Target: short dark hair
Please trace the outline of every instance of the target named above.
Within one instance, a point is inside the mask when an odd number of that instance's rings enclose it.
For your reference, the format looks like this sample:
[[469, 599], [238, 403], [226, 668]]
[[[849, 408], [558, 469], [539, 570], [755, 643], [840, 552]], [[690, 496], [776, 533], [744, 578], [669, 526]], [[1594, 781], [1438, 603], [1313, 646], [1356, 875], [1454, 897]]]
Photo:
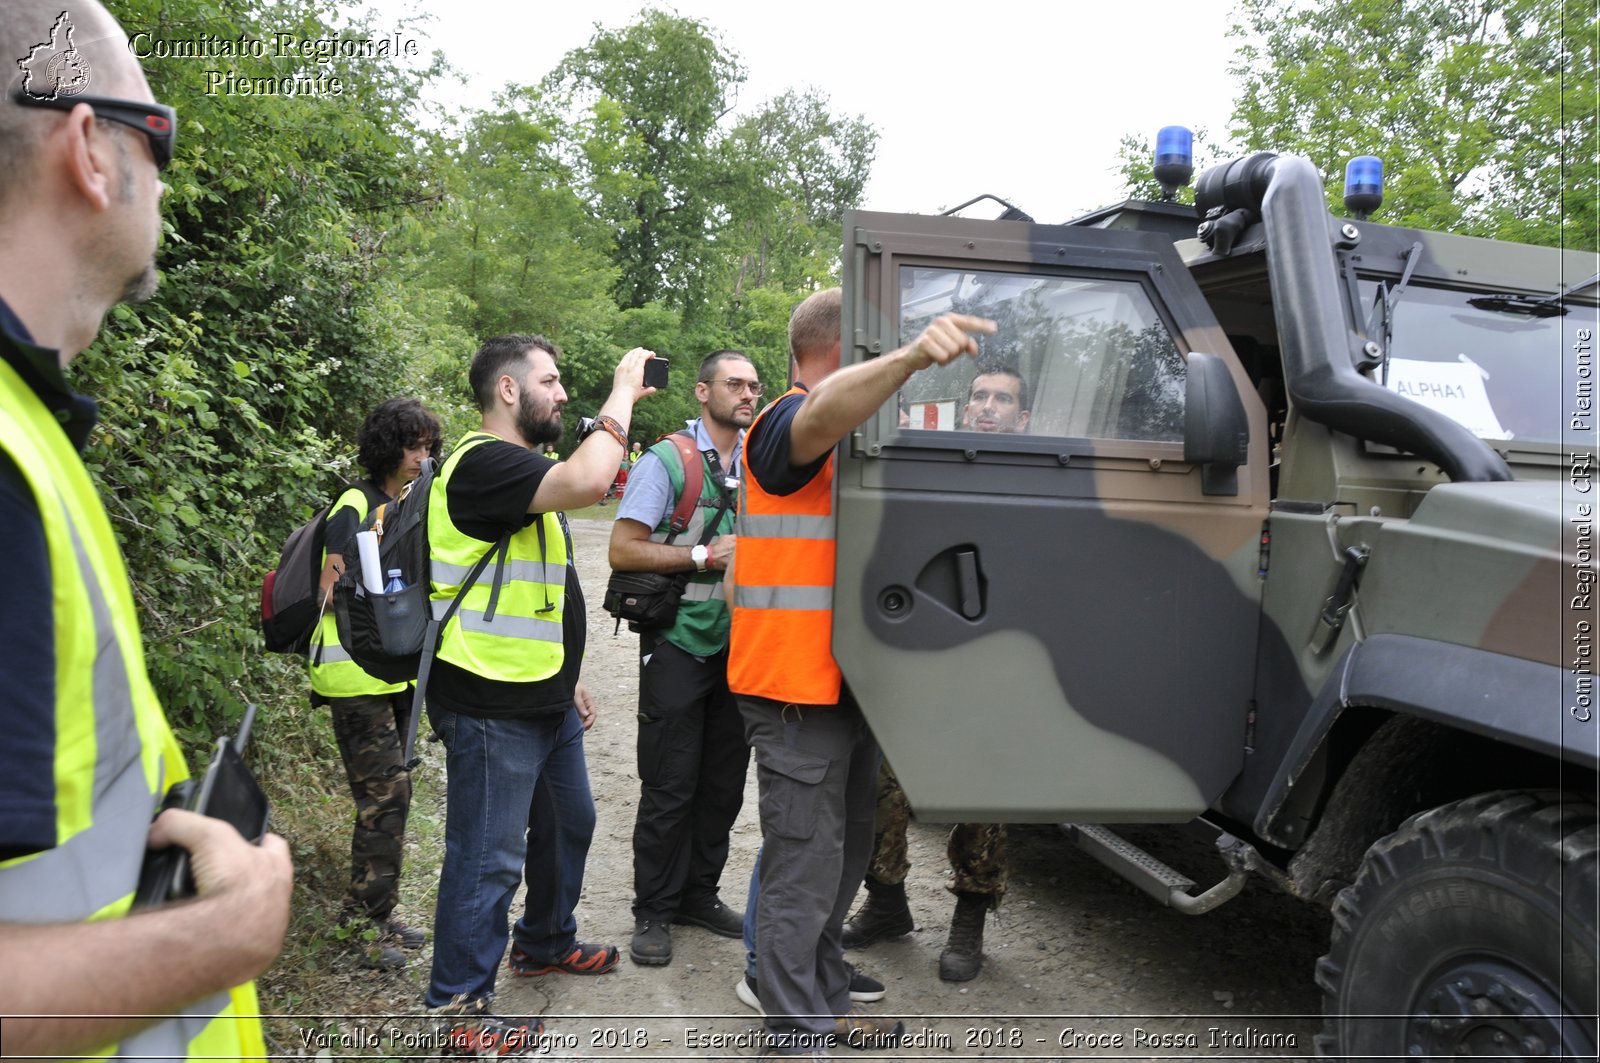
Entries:
[[1023, 411], [1031, 412], [1031, 401], [1028, 383], [1021, 372], [1015, 365], [997, 360], [986, 360], [979, 362], [972, 382], [969, 382], [969, 401], [971, 394], [971, 387], [978, 377], [989, 375], [1005, 375], [1014, 378], [1018, 383], [1018, 396], [1019, 408]]
[[721, 362], [731, 359], [745, 360], [753, 365], [753, 360], [744, 352], [732, 349], [723, 349], [711, 353], [704, 358], [700, 364], [697, 377], [697, 382], [708, 382], [714, 379], [717, 368]]
[[420, 440], [428, 440], [430, 455], [437, 461], [441, 452], [441, 424], [437, 417], [416, 398], [393, 398], [382, 403], [368, 415], [357, 434], [358, 460], [367, 473], [368, 479], [380, 486], [400, 465], [404, 456], [403, 451]]
[[544, 350], [557, 362], [560, 357], [559, 351], [553, 343], [541, 335], [508, 334], [491, 338], [484, 343], [474, 355], [469, 372], [469, 386], [482, 411], [488, 411], [493, 405], [495, 383], [513, 363], [521, 361], [534, 349]]

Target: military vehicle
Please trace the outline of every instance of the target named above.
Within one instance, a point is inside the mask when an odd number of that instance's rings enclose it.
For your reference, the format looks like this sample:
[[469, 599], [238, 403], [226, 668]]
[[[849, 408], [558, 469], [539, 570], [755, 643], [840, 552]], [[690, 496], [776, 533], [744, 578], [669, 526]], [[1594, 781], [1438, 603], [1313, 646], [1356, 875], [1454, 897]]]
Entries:
[[[1311, 162], [1262, 152], [1204, 172], [1192, 206], [1129, 202], [1066, 225], [861, 212], [845, 217], [845, 364], [894, 349], [946, 310], [995, 319], [981, 358], [1021, 372], [1030, 414], [1025, 433], [996, 434], [962, 428], [973, 360], [921, 372], [839, 449], [834, 652], [921, 820], [1064, 823], [1079, 844], [1168, 905], [1196, 915], [1217, 907], [1254, 875], [1333, 912], [1331, 943], [1313, 974], [1326, 995], [1320, 1054], [1343, 1057], [1596, 1056], [1597, 886], [1594, 545], [1596, 256], [1370, 222], [1373, 188], [1357, 188], [1349, 219], [1332, 216]], [[1200, 885], [1119, 837], [1105, 824], [1194, 822], [1214, 832], [1222, 864]]]

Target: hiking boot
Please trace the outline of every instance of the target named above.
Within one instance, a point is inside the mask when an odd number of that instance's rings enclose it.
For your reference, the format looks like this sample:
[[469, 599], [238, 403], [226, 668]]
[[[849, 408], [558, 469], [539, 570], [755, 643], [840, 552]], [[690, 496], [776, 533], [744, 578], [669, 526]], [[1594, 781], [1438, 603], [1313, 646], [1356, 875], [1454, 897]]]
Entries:
[[[849, 989], [849, 996], [852, 1002], [863, 1003], [880, 1001], [887, 995], [884, 984], [847, 963], [846, 966], [850, 976]], [[765, 1014], [759, 1000], [758, 985], [754, 976], [746, 974], [736, 985], [735, 991], [738, 999], [759, 1014]]]
[[849, 1013], [836, 1019], [835, 1029], [838, 1040], [849, 1047], [860, 1050], [882, 1050], [896, 1048], [904, 1031], [904, 1022], [885, 1016], [870, 1015], [857, 1008], [852, 1008]]
[[675, 924], [698, 926], [724, 937], [742, 938], [744, 917], [742, 913], [729, 908], [720, 899], [713, 897], [709, 904], [680, 908], [671, 921]]
[[408, 965], [407, 957], [400, 949], [380, 941], [366, 941], [358, 939], [357, 944], [362, 950], [362, 957], [357, 965], [363, 969], [387, 971], [402, 970]]
[[915, 924], [909, 908], [903, 882], [887, 886], [868, 877], [865, 882], [868, 894], [867, 900], [849, 919], [843, 927], [842, 944], [847, 950], [864, 948], [881, 939], [894, 939], [905, 936], [915, 930]]
[[447, 1005], [431, 1013], [446, 1020], [439, 1029], [444, 1054], [492, 1058], [505, 1057], [535, 1056], [548, 1050], [541, 1037], [544, 1028], [541, 1020], [535, 1017], [501, 1017], [489, 1012], [486, 997], [462, 1003]]
[[641, 920], [636, 922], [635, 930], [630, 945], [630, 958], [636, 964], [648, 966], [661, 966], [670, 963], [672, 956], [672, 942], [668, 924], [655, 920]]
[[591, 944], [579, 941], [575, 943], [574, 947], [567, 955], [556, 961], [540, 961], [530, 956], [519, 947], [513, 946], [507, 965], [512, 974], [522, 976], [538, 976], [553, 973], [562, 973], [578, 975], [599, 975], [614, 970], [619, 960], [619, 951], [616, 946]]
[[380, 931], [380, 940], [386, 940], [402, 949], [413, 950], [421, 948], [426, 942], [427, 934], [423, 929], [411, 926], [396, 918], [391, 917], [384, 920], [374, 920], [373, 925]]
[[957, 905], [953, 915], [947, 943], [939, 958], [939, 976], [943, 981], [958, 982], [970, 980], [978, 974], [982, 965], [982, 947], [984, 923], [989, 906], [988, 898], [981, 894], [963, 892], [957, 894]]

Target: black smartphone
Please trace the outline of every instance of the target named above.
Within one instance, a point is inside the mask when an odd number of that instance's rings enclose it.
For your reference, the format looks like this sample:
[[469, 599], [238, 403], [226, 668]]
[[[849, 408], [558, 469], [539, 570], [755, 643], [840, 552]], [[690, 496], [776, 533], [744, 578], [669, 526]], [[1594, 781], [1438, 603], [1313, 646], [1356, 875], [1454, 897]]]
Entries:
[[[161, 804], [161, 811], [175, 806], [227, 821], [247, 840], [258, 845], [266, 833], [269, 817], [269, 802], [241, 757], [257, 707], [251, 704], [236, 738], [219, 737], [212, 759], [198, 785], [192, 779], [174, 785]], [[133, 904], [134, 908], [155, 905], [193, 895], [196, 887], [189, 866], [189, 853], [177, 845], [163, 849], [147, 850]]]
[[644, 364], [643, 382], [645, 386], [663, 389], [668, 385], [668, 359], [655, 355]]

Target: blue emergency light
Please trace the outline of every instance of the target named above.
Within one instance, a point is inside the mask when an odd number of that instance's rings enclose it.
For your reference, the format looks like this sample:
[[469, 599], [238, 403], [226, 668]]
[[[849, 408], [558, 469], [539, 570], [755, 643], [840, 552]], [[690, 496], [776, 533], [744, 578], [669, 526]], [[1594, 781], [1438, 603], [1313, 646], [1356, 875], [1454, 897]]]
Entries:
[[1345, 172], [1344, 205], [1357, 220], [1365, 220], [1381, 205], [1383, 198], [1383, 161], [1374, 155], [1354, 157], [1348, 161]]
[[1174, 125], [1161, 128], [1156, 136], [1152, 173], [1163, 189], [1162, 201], [1174, 201], [1178, 189], [1188, 184], [1193, 174], [1192, 132], [1186, 127]]

